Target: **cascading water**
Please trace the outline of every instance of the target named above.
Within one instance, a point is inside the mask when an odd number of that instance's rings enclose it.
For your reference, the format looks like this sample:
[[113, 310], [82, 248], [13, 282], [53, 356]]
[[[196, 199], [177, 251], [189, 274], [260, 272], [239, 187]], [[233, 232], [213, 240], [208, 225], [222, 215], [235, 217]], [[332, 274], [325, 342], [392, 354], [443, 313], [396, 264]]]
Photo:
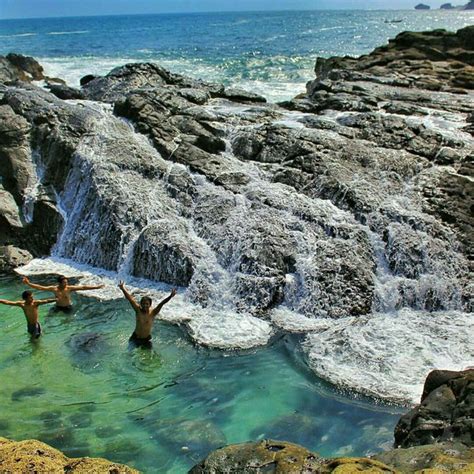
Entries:
[[[135, 132], [129, 123], [114, 117], [109, 109], [84, 102], [80, 107], [90, 107], [87, 132], [78, 145], [59, 203], [68, 216], [53, 255], [90, 277], [98, 274], [109, 285], [100, 297], [118, 297], [114, 280], [124, 278], [138, 291], [146, 290], [161, 296], [165, 286], [154, 286], [150, 279], [187, 286], [186, 297], [179, 300], [174, 321], [185, 321], [192, 337], [200, 343], [225, 348], [265, 345], [276, 326], [291, 331], [308, 333], [302, 345], [314, 372], [336, 384], [381, 397], [394, 398], [393, 393], [400, 393], [399, 402], [417, 398], [420, 382], [430, 367], [459, 368], [465, 358], [445, 349], [447, 337], [468, 352], [471, 346], [463, 334], [471, 322], [463, 310], [459, 280], [466, 272], [466, 264], [453, 241], [439, 240], [431, 231], [437, 224], [411, 203], [404, 208], [408, 220], [383, 226], [384, 234], [373, 229], [386, 217], [372, 214], [362, 225], [350, 211], [340, 209], [329, 200], [306, 196], [287, 185], [272, 181], [271, 168], [237, 158], [232, 149], [235, 140], [262, 127], [254, 118], [265, 115], [265, 109], [211, 105], [209, 109], [218, 123], [224, 116], [227, 124], [227, 146], [220, 158], [226, 163], [220, 186], [182, 165], [164, 160], [145, 137]], [[310, 132], [308, 114], [284, 113], [273, 110], [267, 125], [281, 129], [298, 127], [302, 141]], [[407, 197], [400, 194], [384, 207], [396, 206]], [[256, 316], [269, 313], [274, 325]], [[85, 267], [80, 264], [106, 269], [109, 273]], [[446, 310], [427, 314], [424, 309]], [[400, 357], [392, 357], [401, 345]], [[447, 235], [447, 229], [438, 229], [440, 234]], [[427, 348], [420, 344], [430, 338]], [[423, 358], [416, 354], [423, 349]]]

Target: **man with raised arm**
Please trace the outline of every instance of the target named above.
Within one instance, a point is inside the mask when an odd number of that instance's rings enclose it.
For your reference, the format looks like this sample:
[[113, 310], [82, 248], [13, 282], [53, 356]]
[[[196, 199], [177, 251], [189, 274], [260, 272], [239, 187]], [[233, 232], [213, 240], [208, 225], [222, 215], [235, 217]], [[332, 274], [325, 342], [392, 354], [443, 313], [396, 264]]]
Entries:
[[69, 314], [72, 310], [71, 292], [99, 289], [104, 287], [104, 285], [68, 285], [68, 279], [64, 276], [59, 276], [57, 280], [58, 284], [57, 285], [45, 286], [32, 283], [29, 281], [28, 277], [23, 277], [23, 283], [35, 289], [45, 291], [50, 291], [54, 293], [56, 297], [56, 302], [55, 311], [61, 311]]
[[21, 307], [27, 320], [27, 330], [35, 339], [39, 338], [42, 332], [41, 326], [38, 319], [38, 306], [49, 303], [54, 303], [56, 299], [35, 300], [31, 291], [24, 291], [22, 294], [23, 301], [12, 301], [0, 299], [0, 303], [2, 304]]
[[139, 347], [151, 348], [152, 344], [151, 343], [152, 336], [151, 335], [154, 319], [159, 313], [164, 305], [170, 301], [177, 293], [176, 289], [172, 290], [169, 296], [164, 299], [153, 309], [151, 309], [152, 303], [152, 299], [147, 296], [142, 297], [139, 305], [131, 294], [126, 289], [123, 281], [120, 281], [119, 286], [125, 297], [128, 300], [135, 311], [136, 317], [136, 324], [135, 329], [129, 340], [136, 346]]

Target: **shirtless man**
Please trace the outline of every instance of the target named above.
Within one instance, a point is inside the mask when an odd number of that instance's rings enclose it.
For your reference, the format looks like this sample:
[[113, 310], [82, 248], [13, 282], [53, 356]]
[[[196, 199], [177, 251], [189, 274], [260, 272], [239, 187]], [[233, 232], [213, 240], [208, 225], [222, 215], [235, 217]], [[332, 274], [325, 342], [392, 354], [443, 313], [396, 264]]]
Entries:
[[129, 340], [138, 347], [151, 348], [151, 335], [154, 319], [159, 313], [163, 306], [171, 300], [177, 293], [176, 289], [172, 290], [169, 296], [164, 299], [153, 309], [151, 309], [152, 303], [152, 299], [147, 296], [142, 297], [139, 304], [127, 290], [124, 285], [124, 281], [120, 281], [119, 286], [127, 300], [128, 300], [135, 311], [136, 317], [136, 324], [135, 329]]
[[99, 289], [104, 287], [104, 285], [86, 286], [88, 285], [68, 285], [68, 280], [64, 275], [57, 278], [58, 285], [54, 286], [45, 286], [31, 283], [27, 277], [23, 277], [23, 283], [35, 289], [45, 291], [53, 291], [56, 297], [56, 302], [55, 311], [61, 311], [69, 314], [72, 310], [71, 293], [77, 291]]
[[41, 326], [38, 320], [38, 306], [45, 304], [50, 303], [56, 302], [56, 299], [34, 300], [33, 295], [31, 291], [24, 291], [22, 294], [23, 301], [18, 301], [0, 300], [1, 305], [2, 304], [21, 307], [24, 313], [27, 320], [27, 329], [30, 334], [35, 338], [39, 338], [42, 332]]

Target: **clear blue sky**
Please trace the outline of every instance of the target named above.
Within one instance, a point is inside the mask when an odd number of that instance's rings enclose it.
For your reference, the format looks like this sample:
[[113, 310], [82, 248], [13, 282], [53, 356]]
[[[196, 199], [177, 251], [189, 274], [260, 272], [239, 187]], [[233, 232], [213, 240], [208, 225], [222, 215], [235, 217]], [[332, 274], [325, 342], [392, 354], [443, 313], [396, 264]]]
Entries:
[[[26, 18], [60, 16], [101, 15], [116, 14], [140, 14], [172, 12], [240, 11], [265, 10], [295, 10], [318, 9], [412, 9], [421, 0], [0, 0], [0, 19], [11, 18]], [[423, 0], [423, 3], [429, 4], [433, 9], [450, 0]], [[466, 4], [467, 0], [454, 1], [453, 4]]]

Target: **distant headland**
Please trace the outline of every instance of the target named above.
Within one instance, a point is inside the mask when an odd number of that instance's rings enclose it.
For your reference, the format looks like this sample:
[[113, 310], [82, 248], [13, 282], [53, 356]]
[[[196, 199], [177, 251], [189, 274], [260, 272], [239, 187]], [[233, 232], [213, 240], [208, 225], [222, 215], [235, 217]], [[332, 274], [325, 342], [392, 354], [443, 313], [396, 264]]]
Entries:
[[[453, 5], [450, 3], [441, 4], [440, 9], [447, 10], [474, 10], [474, 0], [470, 0], [466, 5]], [[430, 6], [422, 3], [418, 4], [414, 7], [417, 10], [430, 10], [431, 8]]]

